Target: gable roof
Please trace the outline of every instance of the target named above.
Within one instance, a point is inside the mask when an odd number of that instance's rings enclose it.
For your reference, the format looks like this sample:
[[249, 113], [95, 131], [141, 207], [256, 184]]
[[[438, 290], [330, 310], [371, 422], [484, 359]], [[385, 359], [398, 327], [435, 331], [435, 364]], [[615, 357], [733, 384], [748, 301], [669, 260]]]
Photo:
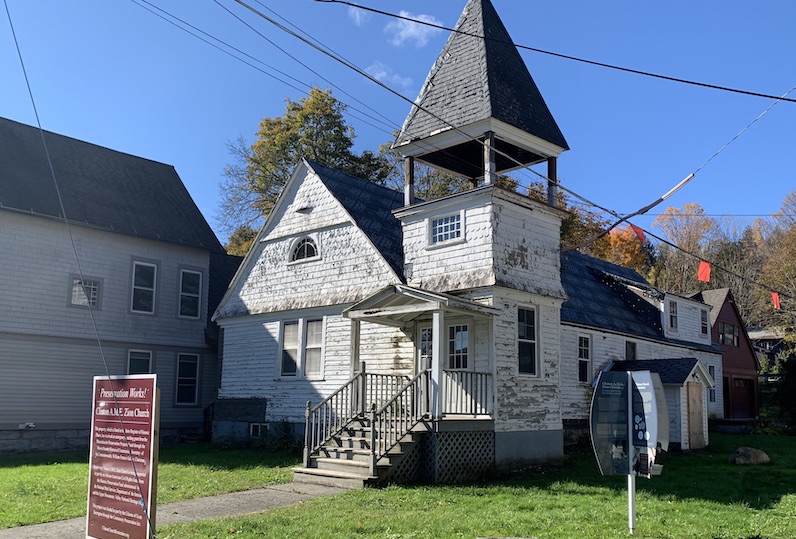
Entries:
[[704, 367], [700, 361], [696, 358], [673, 358], [671, 359], [659, 359], [624, 361], [614, 362], [610, 370], [622, 372], [631, 372], [647, 370], [658, 373], [663, 384], [670, 384], [683, 385], [689, 378], [695, 369], [701, 370], [702, 378], [711, 388], [710, 378], [709, 374], [704, 371]]
[[450, 129], [450, 125], [459, 127], [490, 118], [494, 118], [564, 149], [569, 147], [503, 23], [489, 0], [469, 0], [455, 28], [431, 70], [423, 87], [395, 142], [396, 146]]
[[401, 223], [391, 212], [404, 206], [403, 193], [334, 169], [315, 161], [305, 160], [333, 195], [343, 206], [358, 226], [367, 236], [398, 276], [403, 280], [404, 266]]
[[692, 294], [689, 298], [704, 302], [712, 307], [710, 316], [711, 328], [715, 325], [723, 305], [730, 295], [730, 288], [722, 288], [718, 289], [705, 290]]
[[[44, 137], [68, 219], [73, 224], [92, 227], [125, 235], [189, 246], [224, 253], [223, 248], [191, 197], [172, 166], [127, 154], [44, 130]], [[0, 210], [16, 211], [47, 218], [64, 219], [42, 141], [42, 133], [38, 128], [0, 117], [0, 142], [4, 150], [0, 153]]]
[[647, 300], [627, 288], [627, 284], [636, 284], [640, 288], [653, 288], [637, 272], [575, 251], [571, 251], [562, 254], [562, 284], [568, 296], [561, 309], [561, 321], [578, 325], [589, 326], [642, 337], [660, 340], [665, 339], [659, 310]]

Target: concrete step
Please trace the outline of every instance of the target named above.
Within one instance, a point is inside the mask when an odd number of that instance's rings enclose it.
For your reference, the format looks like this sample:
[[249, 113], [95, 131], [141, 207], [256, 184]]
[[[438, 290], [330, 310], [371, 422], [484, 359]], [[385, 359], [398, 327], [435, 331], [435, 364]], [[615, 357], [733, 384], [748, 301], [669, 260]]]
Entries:
[[332, 471], [315, 468], [293, 468], [294, 477], [294, 481], [300, 483], [322, 485], [348, 489], [359, 489], [363, 488], [367, 481], [374, 478], [357, 474], [338, 471]]

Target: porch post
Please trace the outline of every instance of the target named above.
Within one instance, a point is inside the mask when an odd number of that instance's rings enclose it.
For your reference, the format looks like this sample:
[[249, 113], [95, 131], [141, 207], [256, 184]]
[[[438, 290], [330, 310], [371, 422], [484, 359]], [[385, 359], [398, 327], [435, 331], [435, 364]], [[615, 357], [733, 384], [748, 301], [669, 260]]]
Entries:
[[432, 354], [431, 377], [431, 390], [432, 394], [431, 405], [432, 419], [441, 419], [444, 412], [443, 405], [443, 392], [445, 345], [446, 341], [445, 328], [445, 319], [443, 310], [434, 310], [432, 320], [432, 331], [433, 339]]
[[356, 319], [352, 319], [351, 322], [350, 345], [350, 352], [351, 370], [350, 375], [352, 376], [361, 370], [360, 361], [360, 320]]

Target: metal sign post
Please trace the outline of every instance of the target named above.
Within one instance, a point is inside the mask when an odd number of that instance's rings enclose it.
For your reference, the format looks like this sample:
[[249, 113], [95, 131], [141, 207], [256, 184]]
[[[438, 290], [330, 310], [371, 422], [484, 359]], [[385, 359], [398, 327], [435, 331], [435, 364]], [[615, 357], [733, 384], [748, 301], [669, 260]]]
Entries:
[[593, 395], [590, 413], [590, 431], [593, 448], [602, 475], [628, 475], [628, 524], [631, 536], [636, 530], [636, 476], [650, 477], [659, 474], [662, 467], [659, 462], [664, 451], [668, 449], [669, 429], [668, 412], [663, 387], [658, 374], [647, 371], [627, 372], [606, 371], [600, 374]]

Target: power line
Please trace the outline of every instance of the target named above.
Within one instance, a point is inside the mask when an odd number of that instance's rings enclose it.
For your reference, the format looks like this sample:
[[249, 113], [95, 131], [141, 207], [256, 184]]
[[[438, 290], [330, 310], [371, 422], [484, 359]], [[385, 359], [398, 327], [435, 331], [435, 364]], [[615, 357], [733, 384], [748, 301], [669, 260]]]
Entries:
[[751, 96], [782, 101], [796, 102], [794, 98], [783, 98], [773, 95], [729, 87], [669, 76], [646, 71], [613, 65], [555, 52], [479, 35], [455, 29], [441, 25], [388, 12], [342, 0], [314, 0], [323, 3], [337, 3], [389, 17], [403, 20], [443, 30], [504, 44], [511, 44], [517, 48], [569, 60], [605, 68], [679, 83]]
[[[57, 177], [46, 140], [35, 99], [14, 26], [7, 0], [4, 0], [5, 9], [28, 93], [40, 135], [43, 149], [63, 220], [80, 281], [82, 286], [85, 279], [76, 245], [63, 200]], [[119, 417], [128, 454], [134, 477], [140, 498], [140, 506], [148, 523], [149, 536], [154, 539], [155, 531], [150, 513], [144, 502], [144, 496], [143, 487], [132, 451], [131, 443], [123, 417]], [[110, 386], [112, 390], [114, 385], [105, 354], [95, 313], [89, 300], [87, 306], [100, 357]], [[119, 405], [117, 391], [112, 391], [114, 402], [117, 408]]]

